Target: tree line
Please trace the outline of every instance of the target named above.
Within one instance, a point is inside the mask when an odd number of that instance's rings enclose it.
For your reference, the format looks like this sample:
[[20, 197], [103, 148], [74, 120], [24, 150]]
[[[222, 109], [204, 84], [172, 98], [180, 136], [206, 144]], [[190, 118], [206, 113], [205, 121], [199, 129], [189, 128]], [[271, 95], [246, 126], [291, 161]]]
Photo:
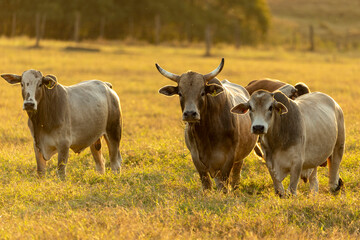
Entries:
[[133, 39], [145, 41], [155, 44], [168, 41], [205, 42], [224, 42], [234, 44], [238, 46], [241, 44], [250, 45], [262, 42], [265, 38], [270, 25], [270, 12], [266, 0], [157, 0], [153, 1], [147, 0], [35, 0], [0, 0], [0, 34], [10, 37], [21, 35], [36, 37], [38, 42], [43, 38], [80, 41], [84, 39], [95, 39], [99, 38], [112, 39]]

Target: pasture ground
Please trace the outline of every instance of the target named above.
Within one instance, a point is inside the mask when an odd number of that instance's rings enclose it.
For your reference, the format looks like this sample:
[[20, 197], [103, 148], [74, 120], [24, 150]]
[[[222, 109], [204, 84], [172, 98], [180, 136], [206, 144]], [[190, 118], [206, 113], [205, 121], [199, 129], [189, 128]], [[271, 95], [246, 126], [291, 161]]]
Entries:
[[[214, 49], [214, 57], [203, 58], [203, 49], [144, 46], [127, 46], [117, 42], [95, 46], [101, 48], [101, 52], [67, 52], [62, 50], [71, 43], [44, 40], [42, 49], [27, 49], [34, 41], [24, 38], [13, 40], [0, 38], [0, 73], [21, 73], [25, 70], [33, 68], [48, 74], [55, 74], [61, 84], [68, 85], [95, 78], [112, 83], [121, 100], [124, 124], [124, 132], [121, 147], [123, 159], [121, 175], [115, 175], [108, 169], [105, 175], [99, 175], [95, 170], [95, 164], [88, 149], [77, 155], [71, 152], [67, 170], [67, 181], [61, 183], [56, 176], [56, 156], [49, 160], [46, 179], [37, 179], [36, 166], [30, 133], [27, 127], [27, 115], [23, 110], [20, 86], [11, 86], [2, 79], [0, 87], [0, 239], [234, 239], [238, 238], [253, 239], [271, 238], [276, 239], [321, 239], [360, 238], [360, 169], [359, 160], [360, 118], [359, 53], [330, 53], [287, 52], [281, 49], [257, 50], [246, 48], [238, 50], [226, 46]], [[154, 63], [158, 62], [165, 69], [179, 74], [190, 69], [203, 73], [213, 70], [220, 62], [221, 57], [225, 57], [225, 66], [219, 77], [245, 86], [251, 80], [266, 77], [276, 78], [291, 83], [303, 81], [314, 91], [322, 91], [333, 97], [344, 109], [347, 131], [346, 148], [340, 172], [346, 186], [346, 192], [334, 197], [328, 191], [327, 168], [319, 168], [319, 194], [315, 196], [310, 195], [308, 184], [300, 183], [297, 197], [279, 199], [274, 193], [271, 179], [265, 165], [251, 153], [246, 159], [242, 172], [240, 189], [227, 195], [214, 191], [204, 194], [196, 171], [184, 143], [183, 131], [184, 125], [181, 121], [181, 113], [177, 97], [166, 97], [156, 93], [160, 87], [173, 83], [157, 73]], [[104, 149], [104, 155], [108, 160], [108, 152]]]

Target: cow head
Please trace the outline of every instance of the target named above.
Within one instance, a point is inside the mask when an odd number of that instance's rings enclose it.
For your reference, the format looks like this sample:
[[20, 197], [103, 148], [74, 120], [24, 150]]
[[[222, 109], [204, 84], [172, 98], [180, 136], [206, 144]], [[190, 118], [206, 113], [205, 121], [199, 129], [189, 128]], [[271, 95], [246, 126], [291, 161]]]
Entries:
[[183, 121], [191, 123], [200, 121], [201, 117], [201, 113], [204, 108], [206, 104], [206, 100], [207, 96], [211, 97], [216, 96], [221, 93], [225, 89], [219, 84], [213, 83], [209, 84], [208, 82], [214, 78], [219, 74], [223, 67], [224, 63], [224, 59], [222, 59], [221, 63], [216, 69], [209, 73], [204, 75], [191, 71], [178, 75], [171, 73], [163, 69], [157, 64], [155, 65], [160, 73], [171, 80], [177, 83], [177, 86], [166, 86], [160, 89], [158, 92], [167, 96], [171, 96], [176, 94], [179, 95], [181, 108], [182, 108], [183, 115], [182, 117]]
[[278, 102], [274, 99], [274, 94], [266, 91], [260, 90], [253, 93], [250, 98], [248, 102], [240, 104], [231, 109], [231, 113], [244, 114], [249, 111], [252, 124], [251, 127], [251, 132], [258, 135], [262, 134], [266, 134], [274, 119], [275, 114], [286, 114], [288, 110], [282, 103]]
[[24, 102], [23, 103], [23, 109], [29, 112], [37, 111], [37, 107], [42, 98], [43, 93], [42, 89], [45, 88], [51, 89], [57, 84], [57, 80], [55, 76], [51, 75], [43, 76], [40, 71], [32, 70], [26, 70], [22, 75], [8, 74], [2, 74], [1, 77], [11, 84], [15, 84], [20, 83], [22, 88], [22, 94]]

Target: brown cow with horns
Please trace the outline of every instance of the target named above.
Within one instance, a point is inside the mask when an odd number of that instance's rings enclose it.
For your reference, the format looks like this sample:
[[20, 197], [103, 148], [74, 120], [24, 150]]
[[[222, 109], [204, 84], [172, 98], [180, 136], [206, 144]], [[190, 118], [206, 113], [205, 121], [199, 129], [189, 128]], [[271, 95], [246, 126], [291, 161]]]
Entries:
[[229, 180], [232, 188], [236, 188], [240, 179], [240, 171], [242, 167], [243, 160], [253, 149], [257, 139], [257, 135], [251, 134], [250, 129], [251, 121], [249, 115], [234, 115], [229, 110], [238, 104], [249, 100], [249, 93], [242, 87], [225, 80], [221, 82], [215, 77], [219, 74], [223, 67], [224, 63], [224, 58], [219, 65], [214, 71], [204, 75], [191, 71], [178, 75], [169, 72], [163, 69], [157, 63], [156, 66], [160, 73], [171, 80], [177, 83], [177, 86], [165, 86], [158, 91], [166, 96], [179, 95], [182, 112], [182, 119], [186, 122], [185, 135], [186, 144], [191, 153], [192, 159], [196, 168], [199, 173], [202, 184], [204, 190], [211, 189], [211, 181], [210, 176], [214, 178], [218, 189], [227, 192]]

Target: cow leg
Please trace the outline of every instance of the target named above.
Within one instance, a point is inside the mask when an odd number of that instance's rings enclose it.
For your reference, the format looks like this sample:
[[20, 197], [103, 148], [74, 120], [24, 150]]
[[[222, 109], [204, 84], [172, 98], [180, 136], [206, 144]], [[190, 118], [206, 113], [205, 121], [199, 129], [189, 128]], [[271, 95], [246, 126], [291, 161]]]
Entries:
[[211, 180], [209, 174], [206, 172], [199, 172], [201, 183], [202, 181], [202, 186], [204, 191], [209, 190], [211, 190], [212, 186]]
[[282, 181], [286, 176], [287, 175], [282, 172], [281, 172], [274, 170], [273, 166], [272, 161], [269, 154], [266, 160], [266, 165], [269, 171], [270, 175], [272, 179], [275, 192], [275, 194], [282, 198], [286, 196], [285, 191], [283, 186]]
[[338, 125], [338, 134], [336, 143], [332, 154], [328, 162], [329, 168], [329, 184], [330, 190], [333, 194], [337, 194], [344, 184], [342, 179], [339, 176], [339, 169], [340, 165], [343, 155], [345, 147], [345, 133], [344, 120], [342, 112], [340, 114], [339, 112]]
[[217, 190], [222, 190], [224, 186], [223, 182], [222, 181], [220, 176], [216, 176], [214, 179], [216, 186]]
[[235, 162], [231, 171], [230, 176], [230, 184], [233, 190], [235, 190], [239, 187], [240, 179], [240, 172], [242, 168], [243, 163], [243, 159], [240, 160]]
[[[296, 195], [297, 188], [301, 173], [302, 169], [302, 164], [300, 159], [297, 160], [299, 161], [295, 160], [294, 162], [292, 166], [291, 165], [290, 174], [290, 183], [288, 189], [291, 193], [292, 195]], [[298, 162], [300, 163], [295, 163]]]
[[330, 190], [333, 194], [337, 194], [343, 185], [343, 181], [342, 180], [339, 176], [339, 167], [342, 156], [342, 153], [338, 152], [334, 153], [330, 158], [330, 161], [328, 161], [329, 167], [329, 182]]
[[314, 194], [318, 192], [318, 187], [319, 189], [318, 183], [319, 185], [318, 181], [317, 172], [317, 167], [315, 167], [312, 172], [309, 178], [310, 188], [310, 189]]
[[217, 191], [222, 191], [225, 195], [228, 191], [227, 187], [228, 185], [228, 178], [227, 180], [225, 176], [224, 178], [220, 172], [214, 179], [216, 184]]
[[105, 139], [107, 143], [109, 150], [110, 165], [113, 172], [116, 173], [120, 173], [121, 167], [122, 158], [119, 150], [120, 139], [119, 141], [108, 135], [105, 135]]
[[57, 166], [58, 172], [58, 176], [61, 180], [65, 180], [66, 174], [66, 165], [68, 160], [69, 154], [69, 148], [70, 147], [66, 146], [61, 148], [58, 150], [58, 168]]
[[90, 149], [96, 164], [96, 169], [100, 174], [104, 174], [105, 172], [105, 161], [102, 155], [101, 150], [101, 139], [99, 138], [95, 143], [90, 146]]
[[270, 175], [272, 176], [273, 184], [275, 192], [275, 194], [279, 196], [281, 198], [286, 197], [285, 189], [284, 188], [282, 182], [276, 179], [276, 177], [273, 177], [271, 173]]
[[43, 156], [39, 150], [35, 145], [35, 143], [34, 142], [34, 147], [35, 155], [37, 163], [37, 173], [39, 177], [44, 177], [46, 172], [46, 161]]
[[[234, 167], [234, 156], [231, 152], [229, 156], [229, 154], [226, 156], [225, 157], [226, 160], [224, 165], [223, 165], [219, 174], [221, 174], [220, 175], [216, 177], [220, 179], [220, 181], [218, 181], [217, 188], [219, 191], [222, 190], [224, 194], [228, 192], [229, 182], [229, 178], [232, 171]], [[236, 177], [240, 178], [240, 172], [242, 164], [242, 160], [237, 164], [237, 168], [239, 169], [236, 169], [234, 174], [238, 174], [238, 176]], [[237, 173], [235, 172], [238, 171]]]

